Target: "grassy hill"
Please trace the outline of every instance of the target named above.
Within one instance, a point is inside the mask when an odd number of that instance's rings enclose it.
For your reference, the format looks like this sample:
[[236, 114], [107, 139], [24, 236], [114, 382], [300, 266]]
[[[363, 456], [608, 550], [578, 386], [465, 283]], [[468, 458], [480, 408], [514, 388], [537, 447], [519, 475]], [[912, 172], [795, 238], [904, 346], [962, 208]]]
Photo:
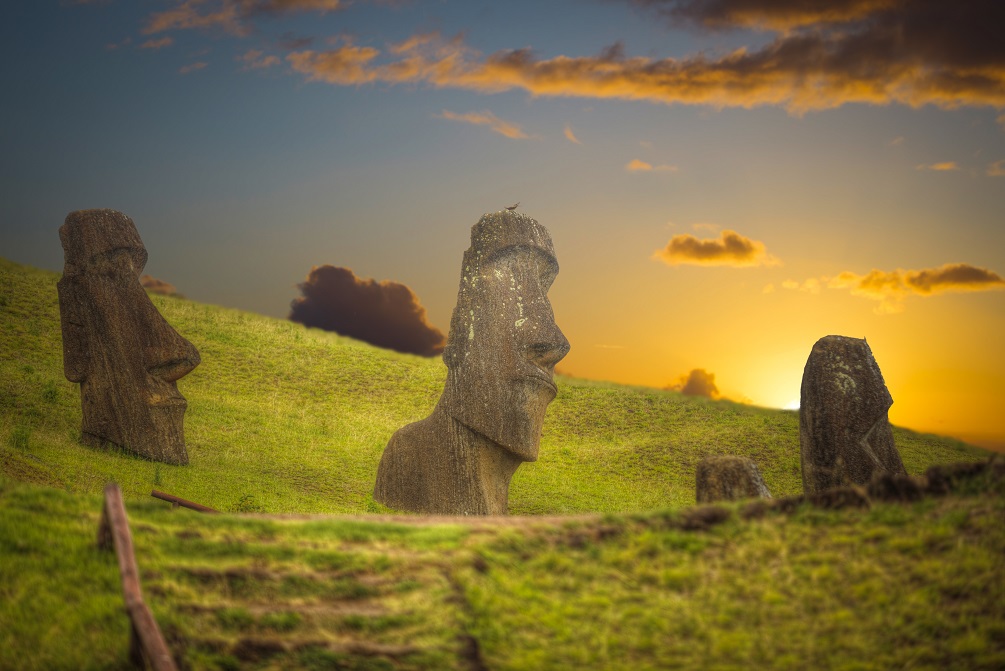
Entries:
[[[1005, 492], [1002, 480], [982, 479], [947, 497], [827, 511], [805, 505], [750, 517], [742, 504], [726, 506], [710, 516], [694, 508], [694, 467], [705, 454], [739, 454], [754, 458], [776, 497], [800, 492], [797, 414], [650, 390], [560, 377], [558, 397], [549, 409], [539, 461], [519, 468], [510, 491], [511, 518], [483, 520], [361, 515], [390, 512], [372, 500], [371, 489], [380, 453], [394, 429], [429, 414], [446, 376], [442, 362], [393, 353], [287, 322], [174, 298], [152, 297], [162, 314], [202, 353], [203, 363], [178, 385], [190, 402], [185, 425], [191, 465], [174, 467], [79, 445], [79, 391], [63, 377], [55, 275], [0, 259], [0, 669], [127, 669], [128, 632], [115, 558], [94, 547], [104, 483], [115, 479], [125, 492], [145, 594], [182, 668], [203, 669], [751, 669], [998, 669], [1005, 666]], [[987, 453], [954, 440], [894, 429], [907, 470], [917, 475], [933, 464], [982, 459]], [[171, 507], [148, 496], [153, 487], [223, 510], [258, 514], [207, 516]]]
[[[371, 499], [376, 467], [387, 440], [397, 428], [428, 415], [441, 392], [446, 370], [442, 361], [392, 352], [289, 322], [171, 297], [151, 297], [167, 320], [199, 349], [203, 363], [178, 384], [190, 404], [184, 422], [190, 466], [159, 465], [112, 450], [99, 451], [79, 445], [80, 417], [79, 388], [64, 378], [55, 274], [0, 260], [0, 455], [4, 475], [77, 492], [97, 493], [109, 479], [117, 480], [127, 497], [147, 496], [153, 487], [225, 511], [361, 513], [386, 511]], [[559, 377], [559, 395], [549, 408], [538, 462], [520, 467], [511, 484], [510, 509], [512, 514], [560, 514], [651, 510], [693, 504], [695, 464], [707, 454], [747, 455], [756, 461], [771, 492], [777, 496], [801, 492], [797, 413], [684, 396], [674, 392]], [[955, 440], [895, 428], [895, 439], [909, 473], [920, 474], [931, 464], [981, 458], [985, 452]]]

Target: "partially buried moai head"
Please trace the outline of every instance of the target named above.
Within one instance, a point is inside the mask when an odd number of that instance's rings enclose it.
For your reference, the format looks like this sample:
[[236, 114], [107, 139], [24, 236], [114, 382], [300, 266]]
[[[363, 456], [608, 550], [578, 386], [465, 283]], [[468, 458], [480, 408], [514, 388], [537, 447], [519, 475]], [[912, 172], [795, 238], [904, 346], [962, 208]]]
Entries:
[[547, 293], [559, 270], [550, 234], [534, 219], [511, 211], [487, 214], [472, 228], [471, 245], [464, 256], [460, 289], [443, 358], [449, 370], [442, 402], [453, 419], [495, 442], [523, 461], [536, 461], [546, 408], [558, 391], [553, 379], [554, 366], [567, 354], [571, 346], [557, 325]]
[[131, 219], [118, 211], [100, 209], [71, 212], [58, 232], [64, 251], [64, 274], [57, 284], [63, 337], [64, 371], [68, 380], [81, 383], [82, 421], [82, 442], [93, 445], [111, 443], [148, 458], [172, 464], [188, 463], [183, 434], [183, 416], [187, 405], [175, 382], [200, 364], [199, 351], [168, 324], [154, 306], [138, 280], [147, 260], [147, 252]]

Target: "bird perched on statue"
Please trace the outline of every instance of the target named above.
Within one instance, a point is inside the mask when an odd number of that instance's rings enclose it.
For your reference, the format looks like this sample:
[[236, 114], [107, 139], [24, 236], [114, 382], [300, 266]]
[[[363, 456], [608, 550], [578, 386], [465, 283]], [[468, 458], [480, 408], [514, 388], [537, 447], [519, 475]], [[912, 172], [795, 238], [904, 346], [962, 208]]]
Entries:
[[511, 206], [507, 206], [505, 209], [510, 211], [514, 211], [520, 204], [520, 202], [517, 202], [517, 203]]

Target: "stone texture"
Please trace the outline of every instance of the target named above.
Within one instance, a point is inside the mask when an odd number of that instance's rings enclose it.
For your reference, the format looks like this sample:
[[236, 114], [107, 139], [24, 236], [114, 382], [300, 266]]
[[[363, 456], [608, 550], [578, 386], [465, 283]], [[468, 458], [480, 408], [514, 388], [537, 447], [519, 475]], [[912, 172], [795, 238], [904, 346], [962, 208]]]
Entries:
[[895, 445], [888, 418], [888, 410], [893, 402], [878, 365], [866, 340], [834, 335], [822, 338], [814, 345], [805, 367], [802, 381], [800, 404], [800, 439], [802, 472], [804, 492], [811, 493], [848, 484], [867, 485], [876, 472], [907, 474]]
[[537, 459], [545, 410], [558, 391], [553, 379], [554, 365], [568, 353], [570, 345], [556, 324], [547, 293], [559, 270], [548, 230], [531, 218], [509, 210], [484, 215], [471, 229], [471, 246], [464, 254], [458, 297], [443, 357], [449, 371], [440, 400], [430, 417], [399, 429], [389, 441], [378, 468], [374, 499], [393, 508], [426, 513], [457, 514], [506, 514], [510, 479], [521, 463]]
[[138, 280], [147, 260], [147, 253], [132, 220], [120, 212], [105, 209], [71, 212], [58, 232], [64, 251], [64, 273], [57, 285], [62, 329], [65, 377], [81, 384], [82, 422], [82, 442], [94, 446], [110, 443], [147, 458], [171, 464], [188, 464], [183, 433], [183, 416], [187, 405], [175, 382], [200, 364], [199, 352], [162, 318]]
[[715, 456], [705, 458], [699, 463], [696, 473], [696, 502], [701, 503], [710, 503], [718, 501], [729, 501], [750, 498], [772, 498], [756, 465], [751, 459], [737, 456]]

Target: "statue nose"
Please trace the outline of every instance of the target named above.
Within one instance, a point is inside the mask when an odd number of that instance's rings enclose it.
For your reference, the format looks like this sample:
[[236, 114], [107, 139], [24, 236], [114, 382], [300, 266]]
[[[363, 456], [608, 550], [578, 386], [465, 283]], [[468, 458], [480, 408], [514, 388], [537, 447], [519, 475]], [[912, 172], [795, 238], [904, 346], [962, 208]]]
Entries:
[[529, 356], [537, 365], [552, 367], [567, 355], [571, 348], [570, 344], [559, 328], [555, 326], [544, 338], [539, 338], [528, 347]]

